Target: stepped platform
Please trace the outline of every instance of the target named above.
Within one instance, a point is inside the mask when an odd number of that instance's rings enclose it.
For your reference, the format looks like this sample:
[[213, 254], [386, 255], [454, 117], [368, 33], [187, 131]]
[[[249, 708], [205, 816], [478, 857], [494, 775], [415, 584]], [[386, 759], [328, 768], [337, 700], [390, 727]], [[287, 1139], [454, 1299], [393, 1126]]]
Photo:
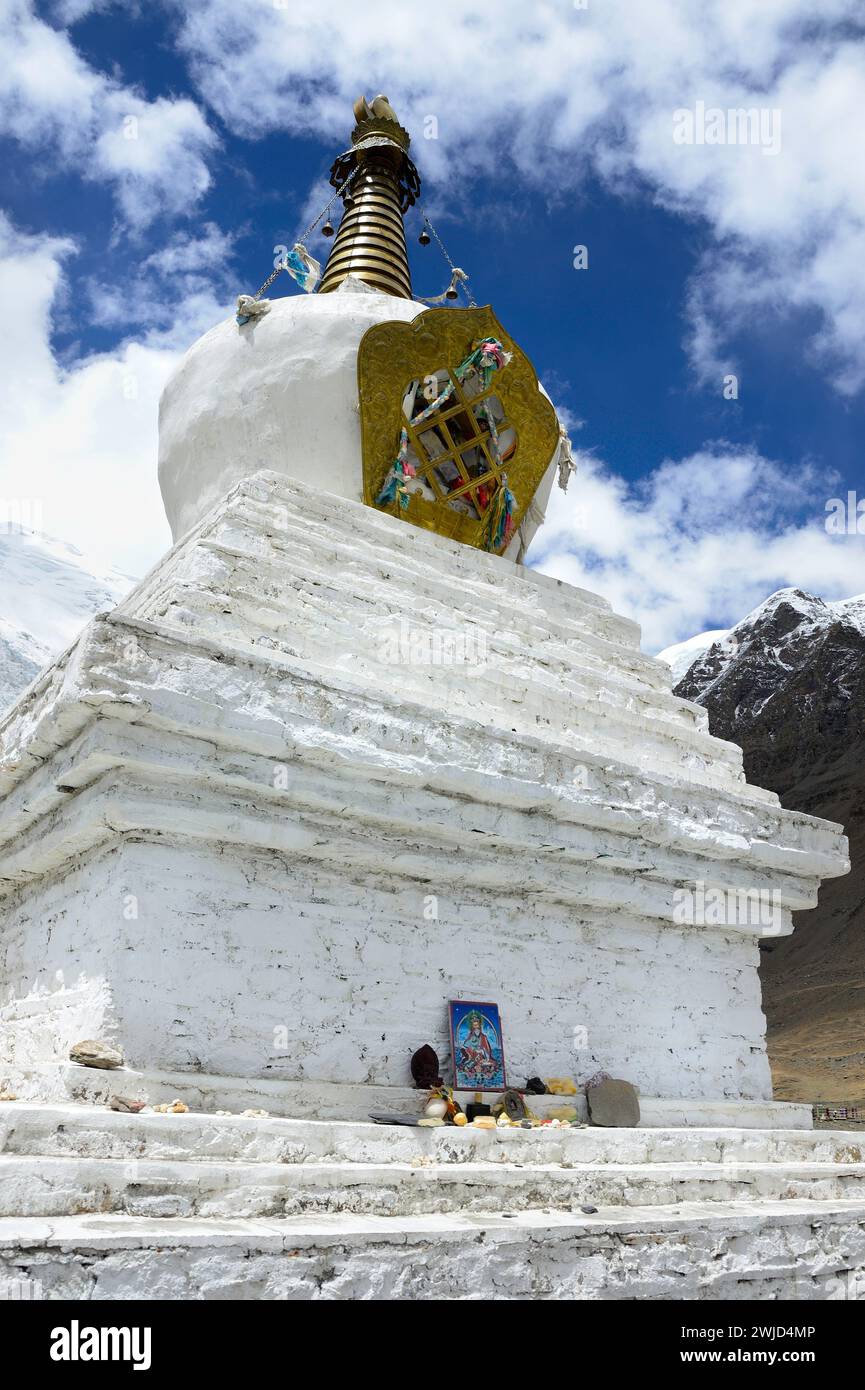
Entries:
[[728, 1298], [845, 1298], [865, 1295], [865, 1146], [853, 1132], [722, 1128], [434, 1130], [356, 1122], [186, 1114], [124, 1114], [86, 1105], [9, 1102], [0, 1106], [0, 1286], [27, 1277], [45, 1298], [362, 1299], [489, 1297], [509, 1299]]
[[[640, 652], [638, 628], [598, 597], [281, 475], [263, 471], [236, 484], [112, 613], [98, 617], [0, 720], [0, 1083], [20, 1098], [0, 1106], [0, 1278], [32, 1278], [47, 1298], [523, 1298], [836, 1297], [865, 1266], [865, 1161], [854, 1136], [812, 1132], [808, 1107], [773, 1103], [758, 975], [760, 941], [790, 932], [793, 914], [814, 906], [820, 881], [849, 867], [841, 827], [792, 811], [744, 778], [740, 748], [711, 736], [704, 711], [671, 695], [669, 669]], [[639, 1130], [431, 1131], [369, 1124], [369, 1112], [416, 1112], [419, 1093], [406, 1089], [412, 1053], [427, 1041], [451, 1075], [448, 999], [498, 1001], [509, 1078], [569, 1076], [581, 1085], [599, 1070], [630, 1080], [641, 1095]], [[118, 1042], [128, 1065], [108, 1074], [68, 1065], [71, 1046], [83, 1037]], [[153, 1104], [182, 1097], [192, 1114], [131, 1116], [103, 1108], [112, 1092]], [[265, 1108], [269, 1120], [214, 1112]]]
[[[768, 1106], [772, 1096], [757, 972], [759, 940], [790, 931], [793, 913], [814, 906], [819, 879], [848, 869], [841, 827], [784, 809], [775, 795], [745, 782], [740, 748], [711, 736], [704, 711], [671, 695], [669, 668], [640, 652], [638, 628], [596, 596], [270, 472], [240, 482], [112, 613], [97, 619], [0, 720], [0, 910], [3, 914], [1, 974], [10, 992], [0, 1012], [0, 1056], [13, 1069], [60, 1063], [80, 1037], [116, 1037], [133, 1068], [278, 1081], [398, 1087], [421, 1040], [448, 1056], [447, 998], [497, 999], [503, 1011], [510, 1075], [625, 1075], [644, 1095]], [[711, 890], [736, 906], [718, 922], [703, 912], [701, 893]]]

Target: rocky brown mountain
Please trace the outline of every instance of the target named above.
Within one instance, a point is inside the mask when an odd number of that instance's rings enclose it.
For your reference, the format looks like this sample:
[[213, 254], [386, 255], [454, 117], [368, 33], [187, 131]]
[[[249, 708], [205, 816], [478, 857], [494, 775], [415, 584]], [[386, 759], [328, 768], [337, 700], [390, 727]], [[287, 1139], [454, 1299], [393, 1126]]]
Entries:
[[776, 592], [725, 636], [699, 655], [675, 688], [677, 694], [701, 704], [708, 710], [712, 733], [742, 745], [747, 779], [777, 792], [783, 805], [844, 824], [850, 841], [851, 873], [823, 883], [817, 909], [796, 915], [794, 935], [765, 943], [761, 970], [776, 1093], [779, 1098], [855, 1102], [865, 1101], [865, 595], [831, 604], [793, 587]]

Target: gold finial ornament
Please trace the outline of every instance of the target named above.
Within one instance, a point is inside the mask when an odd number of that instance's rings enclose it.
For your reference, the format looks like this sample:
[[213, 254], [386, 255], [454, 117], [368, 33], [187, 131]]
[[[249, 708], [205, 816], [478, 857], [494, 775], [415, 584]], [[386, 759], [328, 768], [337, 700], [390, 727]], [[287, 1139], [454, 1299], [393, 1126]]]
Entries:
[[413, 298], [403, 217], [420, 192], [420, 177], [408, 154], [410, 139], [385, 95], [378, 95], [370, 102], [362, 95], [354, 105], [355, 124], [351, 148], [338, 156], [331, 169], [330, 184], [339, 190], [351, 176], [351, 181], [343, 195], [345, 210], [317, 293], [327, 293], [336, 289], [351, 274], [374, 288], [399, 297]]

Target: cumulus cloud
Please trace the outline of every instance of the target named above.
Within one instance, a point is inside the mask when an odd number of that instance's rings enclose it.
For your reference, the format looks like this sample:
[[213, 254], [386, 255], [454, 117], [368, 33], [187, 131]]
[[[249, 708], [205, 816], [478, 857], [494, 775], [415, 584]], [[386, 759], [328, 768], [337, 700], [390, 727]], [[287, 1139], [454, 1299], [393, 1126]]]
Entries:
[[[734, 341], [754, 320], [800, 314], [812, 326], [811, 357], [844, 394], [865, 383], [865, 181], [855, 175], [850, 142], [865, 101], [865, 73], [854, 33], [859, 0], [719, 0], [573, 5], [558, 0], [440, 3], [435, 9], [380, 0], [322, 6], [314, 0], [165, 0], [200, 99], [147, 97], [87, 64], [66, 33], [41, 20], [28, 0], [0, 0], [0, 29], [7, 55], [0, 74], [0, 126], [46, 167], [71, 168], [113, 186], [124, 217], [139, 230], [158, 212], [184, 216], [207, 187], [217, 138], [201, 111], [206, 104], [234, 132], [252, 139], [277, 129], [343, 143], [359, 86], [386, 91], [413, 135], [432, 199], [453, 187], [454, 170], [497, 171], [502, 184], [571, 200], [589, 172], [623, 194], [648, 197], [692, 223], [699, 256], [684, 299], [685, 341], [698, 380], [737, 370]], [[45, 528], [128, 571], [141, 573], [169, 543], [156, 482], [156, 408], [159, 393], [183, 346], [230, 310], [232, 238], [211, 222], [195, 235], [176, 231], [158, 249], [142, 252], [123, 288], [92, 278], [76, 296], [91, 322], [122, 337], [118, 347], [62, 366], [51, 350], [51, 330], [75, 247], [68, 239], [27, 236], [0, 221], [0, 283], [7, 300], [29, 305], [0, 349], [4, 496], [39, 501]], [[650, 651], [708, 626], [732, 624], [776, 587], [795, 583], [832, 599], [865, 589], [865, 562], [854, 538], [827, 535], [822, 521], [833, 479], [719, 442], [684, 459], [668, 460], [639, 484], [628, 485], [603, 462], [584, 454], [567, 498], [555, 488], [547, 527], [537, 537], [531, 560], [549, 573], [604, 593], [618, 609], [640, 619]], [[674, 112], [701, 103], [722, 108], [756, 107], [781, 111], [781, 150], [766, 155], [759, 145], [675, 143]], [[56, 25], [73, 24], [112, 0], [58, 0], [43, 9]], [[324, 199], [318, 187], [310, 193], [309, 215]]]
[[[0, 131], [18, 141], [27, 151], [38, 153], [40, 171], [76, 167], [85, 178], [111, 184], [123, 216], [129, 225], [141, 228], [161, 213], [186, 214], [211, 184], [208, 161], [218, 141], [195, 102], [187, 98], [147, 100], [140, 92], [89, 66], [77, 52], [67, 34], [38, 19], [31, 0], [0, 0], [0, 38], [5, 56], [0, 69]], [[81, 9], [67, 12], [67, 18], [80, 17]]]
[[125, 5], [126, 9], [137, 14], [140, 8], [137, 0], [49, 0], [49, 11], [51, 18], [63, 25], [72, 25], [91, 14], [107, 10], [121, 3]]
[[[14, 513], [33, 505], [40, 529], [72, 543], [103, 564], [141, 575], [171, 543], [157, 484], [157, 403], [163, 385], [189, 340], [231, 311], [201, 274], [202, 244], [178, 235], [143, 263], [143, 287], [117, 315], [152, 323], [110, 353], [94, 354], [64, 369], [51, 350], [51, 318], [63, 294], [63, 269], [76, 250], [71, 240], [23, 235], [0, 217], [0, 294], [30, 307], [0, 344], [0, 450], [4, 460], [1, 503]], [[579, 472], [566, 495], [554, 488], [547, 523], [538, 536], [529, 557], [544, 572], [604, 594], [617, 609], [642, 622], [646, 649], [654, 650], [712, 624], [732, 625], [774, 588], [796, 583], [830, 599], [865, 590], [865, 555], [857, 537], [827, 535], [824, 524], [826, 498], [838, 491], [835, 478], [817, 475], [811, 466], [783, 467], [757, 453], [720, 444], [684, 459], [666, 461], [639, 484], [629, 485], [602, 462], [585, 453], [578, 456]], [[159, 275], [169, 275], [177, 290], [170, 323], [148, 301]], [[204, 233], [207, 265], [231, 252], [230, 239], [211, 226]], [[815, 516], [809, 525], [792, 520], [805, 511]]]
[[[705, 248], [686, 308], [691, 317], [686, 337], [699, 379], [715, 378], [729, 366], [730, 338], [758, 316], [802, 313], [819, 320], [811, 346], [815, 364], [828, 372], [839, 392], [852, 393], [865, 381], [865, 179], [853, 173], [853, 152], [865, 99], [860, 0], [724, 0], [591, 3], [584, 10], [558, 0], [501, 0], [494, 6], [469, 0], [443, 0], [433, 9], [378, 0], [322, 6], [313, 0], [168, 0], [177, 15], [179, 40], [201, 94], [235, 132], [253, 137], [279, 128], [344, 141], [351, 101], [365, 80], [369, 91], [384, 89], [416, 136], [415, 151], [430, 178], [452, 187], [453, 168], [516, 172], [521, 180], [568, 197], [589, 169], [623, 192], [638, 189], [693, 222]], [[759, 144], [676, 144], [673, 113], [700, 103], [725, 110], [754, 109], [780, 113], [780, 151], [768, 156]], [[238, 54], [255, 82], [238, 81]], [[423, 139], [428, 116], [436, 117], [435, 138]]]
[[530, 550], [529, 562], [546, 574], [605, 595], [615, 609], [641, 622], [644, 648], [653, 652], [708, 627], [732, 626], [775, 589], [795, 584], [828, 599], [847, 597], [865, 587], [865, 552], [858, 537], [827, 534], [825, 504], [838, 483], [834, 476], [816, 473], [808, 462], [790, 469], [753, 452], [719, 443], [682, 460], [667, 460], [637, 485], [629, 485], [598, 460], [586, 454], [577, 456], [579, 470], [566, 495], [554, 487], [547, 520]]
[[[70, 240], [24, 235], [0, 216], [0, 295], [5, 303], [25, 303], [28, 311], [15, 317], [15, 331], [0, 340], [0, 454], [3, 459], [1, 500], [8, 513], [35, 517], [37, 528], [74, 544], [101, 563], [141, 575], [171, 544], [157, 483], [157, 405], [164, 382], [190, 339], [230, 311], [200, 284], [190, 298], [174, 300], [175, 321], [122, 343], [111, 352], [87, 356], [65, 369], [57, 360], [51, 348], [52, 314], [62, 299], [64, 266], [76, 252]], [[165, 250], [168, 265], [183, 259], [183, 248], [177, 240]]]
[[238, 291], [232, 272], [235, 234], [225, 232], [214, 223], [208, 221], [194, 234], [178, 231], [155, 251], [132, 264], [120, 283], [91, 278], [86, 285], [91, 324], [111, 330], [128, 331], [135, 326], [146, 330], [148, 344], [174, 348], [185, 348], [227, 312], [227, 307]]

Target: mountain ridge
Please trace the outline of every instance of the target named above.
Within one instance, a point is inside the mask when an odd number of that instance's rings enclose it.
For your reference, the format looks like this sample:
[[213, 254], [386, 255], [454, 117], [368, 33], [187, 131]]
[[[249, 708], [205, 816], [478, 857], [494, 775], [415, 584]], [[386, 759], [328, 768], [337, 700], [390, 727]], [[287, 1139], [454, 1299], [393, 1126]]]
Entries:
[[844, 824], [850, 842], [851, 874], [823, 884], [815, 910], [794, 916], [794, 935], [765, 944], [761, 973], [776, 1094], [782, 1099], [856, 1101], [865, 1098], [865, 686], [865, 595], [829, 602], [794, 586], [775, 592], [718, 640], [700, 651], [675, 687], [675, 693], [708, 709], [711, 733], [741, 744], [747, 779], [778, 793], [783, 806]]

